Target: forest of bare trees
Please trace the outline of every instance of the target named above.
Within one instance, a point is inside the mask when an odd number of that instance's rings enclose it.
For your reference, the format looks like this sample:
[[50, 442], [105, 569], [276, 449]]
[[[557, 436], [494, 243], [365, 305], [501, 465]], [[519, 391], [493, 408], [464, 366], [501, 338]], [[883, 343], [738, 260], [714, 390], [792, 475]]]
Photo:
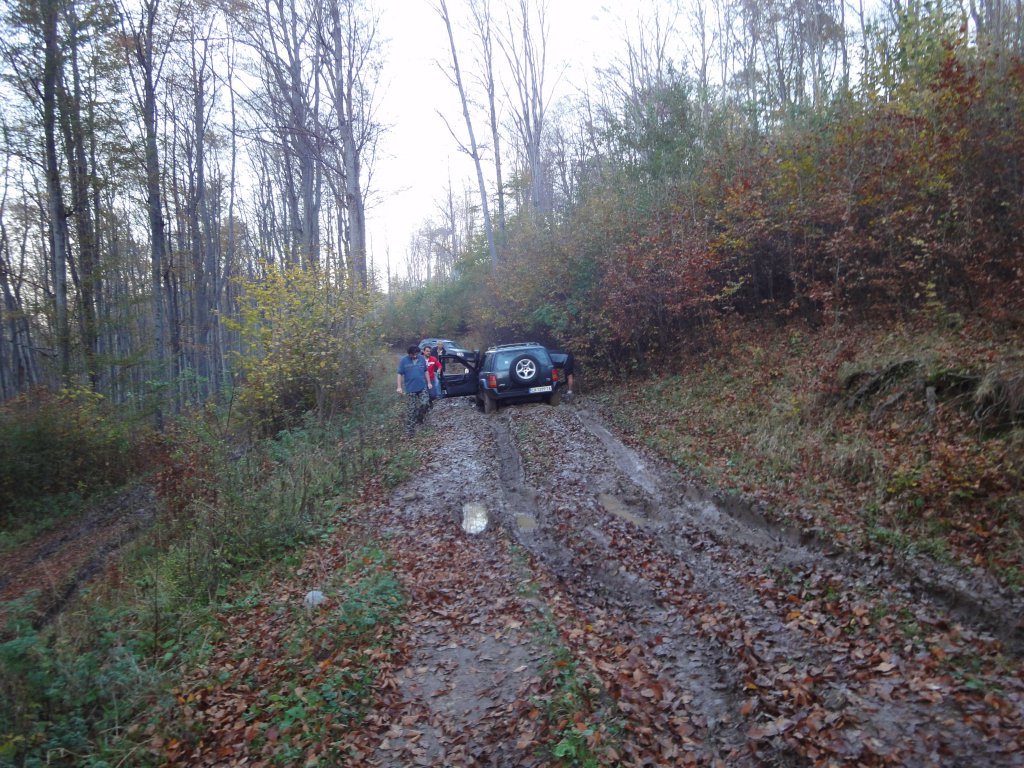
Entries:
[[226, 5], [155, 0], [119, 3], [59, 1], [5, 3], [3, 140], [6, 157], [0, 218], [0, 282], [3, 292], [0, 394], [4, 399], [38, 386], [82, 385], [122, 402], [158, 399], [172, 406], [210, 396], [232, 380], [232, 353], [242, 351], [239, 337], [223, 321], [238, 314], [240, 279], [256, 279], [267, 270], [291, 265], [316, 273], [337, 292], [363, 291], [373, 283], [366, 254], [365, 185], [380, 131], [372, 116], [382, 54], [375, 14], [361, 3], [280, 2]]
[[[906, 103], [910, 89], [942, 77], [952, 52], [986, 61], [985, 78], [1010, 77], [1019, 67], [1024, 13], [1009, 0], [863, 3], [828, 0], [641, 2], [620, 11], [619, 44], [587, 83], [565, 96], [563, 62], [549, 50], [550, 23], [545, 0], [441, 2], [435, 4], [439, 50], [451, 55], [440, 64], [460, 92], [463, 115], [445, 117], [453, 141], [476, 161], [477, 179], [438, 179], [437, 206], [407, 248], [401, 279], [374, 273], [366, 233], [374, 157], [388, 137], [375, 115], [380, 85], [400, 51], [389, 50], [374, 4], [360, 0], [267, 0], [261, 3], [212, 4], [178, 0], [7, 0], [2, 40], [4, 173], [0, 205], [0, 398], [39, 388], [86, 387], [121, 403], [145, 404], [155, 414], [207, 399], [236, 380], [242, 359], [258, 346], [242, 312], [270, 270], [300, 270], [316, 276], [313, 289], [342, 309], [332, 322], [359, 324], [381, 290], [458, 280], [485, 254], [491, 268], [547, 275], [564, 289], [563, 271], [580, 276], [581, 260], [600, 252], [602, 290], [577, 285], [579, 293], [528, 291], [536, 321], [572, 339], [581, 333], [546, 303], [612, 300], [608, 253], [617, 252], [619, 278], [639, 277], [621, 251], [636, 222], [611, 224], [605, 206], [621, 212], [623, 200], [684, 249], [715, 251], [725, 236], [711, 214], [738, 197], [728, 187], [771, 153], [824, 125], [843, 126], [884, 104]], [[779, 264], [793, 257], [751, 231], [728, 263], [709, 270], [741, 293], [779, 290]], [[862, 136], [829, 156], [829, 179], [850, 224], [878, 153], [855, 143], [880, 139]], [[786, 194], [811, 190], [820, 169], [808, 158]], [[788, 292], [819, 296], [821, 280], [788, 278]], [[821, 268], [836, 289], [855, 256]], [[837, 253], [842, 223], [829, 222], [822, 252]], [[695, 263], [675, 253], [670, 272], [684, 274]], [[738, 252], [746, 253], [751, 277], [735, 273]], [[686, 307], [678, 291], [657, 312]], [[1019, 194], [1021, 184], [1008, 176], [1009, 192]], [[835, 132], [827, 140], [834, 149], [844, 139]]]

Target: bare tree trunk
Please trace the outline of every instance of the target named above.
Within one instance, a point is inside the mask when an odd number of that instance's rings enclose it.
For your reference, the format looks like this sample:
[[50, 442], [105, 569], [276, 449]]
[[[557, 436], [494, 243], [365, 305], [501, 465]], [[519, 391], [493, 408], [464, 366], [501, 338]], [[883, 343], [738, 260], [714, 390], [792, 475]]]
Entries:
[[63, 200], [56, 140], [57, 128], [57, 86], [62, 64], [59, 48], [58, 31], [59, 18], [58, 9], [58, 0], [44, 0], [42, 18], [44, 50], [43, 89], [43, 114], [50, 245], [53, 268], [53, 290], [55, 314], [55, 334], [61, 380], [66, 383], [70, 375], [70, 341], [67, 300], [67, 256], [66, 211]]
[[76, 289], [77, 302], [81, 315], [80, 329], [86, 370], [92, 389], [97, 392], [99, 385], [99, 373], [96, 359], [98, 351], [97, 300], [101, 287], [99, 283], [100, 277], [99, 258], [91, 204], [92, 171], [86, 156], [86, 137], [82, 122], [83, 96], [78, 51], [79, 26], [73, 1], [68, 3], [69, 40], [66, 46], [71, 63], [72, 84], [71, 93], [64, 93], [63, 104], [65, 147], [71, 184], [72, 207], [77, 236], [79, 269], [75, 272], [72, 252], [68, 254]]
[[194, 288], [192, 302], [194, 344], [192, 352], [193, 365], [197, 378], [198, 395], [201, 400], [210, 392], [211, 318], [210, 293], [212, 240], [213, 234], [209, 227], [205, 157], [207, 148], [206, 133], [207, 116], [206, 95], [208, 67], [208, 40], [199, 40], [192, 34], [192, 68], [192, 141], [194, 148], [194, 173], [190, 172], [192, 194], [189, 203], [189, 214]]
[[542, 162], [543, 134], [547, 105], [544, 90], [548, 30], [546, 24], [546, 0], [536, 0], [536, 23], [539, 28], [535, 30], [531, 12], [531, 0], [519, 0], [519, 17], [520, 36], [511, 35], [504, 45], [505, 55], [511, 70], [519, 101], [518, 112], [513, 116], [519, 133], [526, 162], [525, 170], [529, 178], [530, 202], [535, 215], [544, 216], [550, 213], [550, 196], [545, 194], [545, 176]]
[[500, 123], [497, 113], [496, 99], [497, 93], [497, 83], [494, 71], [494, 59], [492, 18], [490, 8], [490, 0], [475, 0], [471, 5], [481, 45], [483, 86], [487, 97], [495, 176], [497, 207], [497, 225], [500, 233], [504, 234], [506, 225], [505, 196], [502, 161]]
[[694, 7], [691, 29], [698, 42], [698, 51], [694, 57], [694, 63], [697, 73], [699, 93], [701, 108], [701, 125], [703, 131], [707, 131], [710, 118], [710, 97], [711, 87], [709, 79], [710, 55], [707, 11], [704, 0], [697, 0]]
[[439, 0], [438, 12], [446, 26], [452, 58], [452, 69], [449, 77], [458, 89], [470, 143], [468, 150], [460, 141], [460, 148], [473, 158], [476, 171], [486, 236], [489, 248], [492, 270], [497, 268], [498, 260], [483, 171], [469, 110], [468, 101], [458, 61], [458, 54], [453, 34], [449, 13], [445, 0]]
[[0, 205], [0, 291], [4, 301], [0, 309], [0, 319], [5, 321], [0, 328], [6, 327], [9, 337], [5, 340], [0, 330], [0, 400], [5, 400], [21, 392], [27, 391], [40, 381], [32, 348], [31, 327], [20, 297], [20, 277], [16, 277], [12, 268], [11, 245], [3, 218], [3, 213], [6, 208], [6, 187], [5, 183], [4, 200]]
[[283, 167], [269, 177], [284, 201], [286, 216], [280, 224], [289, 228], [290, 234], [283, 246], [283, 258], [293, 264], [318, 268], [320, 188], [319, 181], [321, 158], [317, 138], [320, 80], [316, 75], [319, 52], [313, 49], [314, 60], [309, 62], [313, 19], [308, 8], [300, 7], [296, 0], [265, 0], [261, 5], [241, 6], [240, 23], [244, 25], [247, 42], [259, 57], [266, 93], [257, 108], [266, 140], [277, 149], [273, 161]]
[[[348, 262], [352, 283], [365, 289], [367, 285], [367, 261], [365, 207], [361, 182], [360, 149], [355, 135], [358, 77], [363, 59], [361, 52], [363, 41], [358, 40], [357, 23], [350, 3], [344, 25], [340, 15], [339, 2], [329, 3], [333, 35], [334, 104], [342, 146], [343, 176], [345, 191], [345, 207], [348, 214]], [[366, 44], [372, 43], [372, 38]]]
[[[155, 29], [160, 0], [143, 0], [138, 28], [127, 13], [122, 10], [122, 22], [128, 26], [132, 49], [132, 60], [136, 70], [135, 86], [144, 125], [146, 187], [150, 229], [151, 283], [153, 306], [153, 358], [157, 381], [167, 381], [167, 372], [165, 342], [165, 316], [163, 298], [163, 274], [165, 269], [166, 239], [161, 186], [160, 161], [157, 139], [158, 132], [156, 88], [159, 68], [155, 55]], [[156, 427], [162, 431], [164, 423], [162, 407], [158, 404], [154, 412]]]
[[319, 193], [315, 182], [317, 166], [314, 142], [317, 106], [317, 80], [309, 103], [304, 80], [301, 37], [305, 37], [306, 31], [300, 28], [299, 12], [294, 1], [289, 0], [289, 12], [287, 20], [288, 60], [289, 89], [285, 95], [290, 107], [290, 127], [293, 137], [298, 176], [298, 203], [292, 224], [296, 228], [300, 254], [300, 263], [316, 269], [319, 261], [316, 250], [319, 240], [317, 232], [319, 208], [317, 204]]
[[372, 121], [373, 103], [379, 60], [378, 17], [364, 9], [360, 0], [330, 0], [319, 4], [319, 45], [322, 50], [323, 77], [331, 104], [324, 112], [330, 118], [321, 130], [321, 140], [337, 136], [337, 142], [324, 141], [325, 147], [319, 156], [322, 172], [332, 177], [330, 187], [339, 186], [342, 192], [340, 203], [344, 215], [338, 217], [339, 253], [344, 253], [348, 285], [367, 288], [369, 280], [364, 183], [375, 149], [379, 127]]
[[[231, 128], [230, 135], [231, 156], [230, 164], [227, 239], [223, 274], [218, 289], [217, 304], [221, 311], [227, 313], [231, 310], [230, 292], [228, 287], [236, 264], [235, 206], [237, 150], [236, 139], [237, 130], [236, 107], [233, 80], [234, 60], [232, 55], [228, 67], [228, 90], [230, 101]], [[220, 365], [226, 384], [229, 379], [229, 369], [225, 356], [227, 344], [223, 337], [224, 326], [218, 321], [215, 327], [218, 335], [218, 349], [221, 356]]]

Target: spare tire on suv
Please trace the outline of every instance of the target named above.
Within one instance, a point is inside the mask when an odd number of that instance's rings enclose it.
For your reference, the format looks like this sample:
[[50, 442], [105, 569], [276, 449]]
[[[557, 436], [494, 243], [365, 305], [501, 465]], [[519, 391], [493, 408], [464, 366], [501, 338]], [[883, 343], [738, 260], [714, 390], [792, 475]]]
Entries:
[[513, 382], [524, 385], [528, 385], [535, 380], [536, 380], [541, 370], [541, 364], [537, 358], [536, 353], [531, 354], [527, 353], [519, 356], [513, 359], [509, 367], [509, 376]]
[[441, 382], [445, 397], [473, 396], [478, 407], [486, 413], [494, 413], [500, 404], [511, 402], [543, 401], [558, 406], [565, 383], [558, 366], [564, 364], [564, 360], [553, 359], [546, 347], [533, 341], [489, 347], [483, 354], [461, 350], [441, 356], [442, 369]]

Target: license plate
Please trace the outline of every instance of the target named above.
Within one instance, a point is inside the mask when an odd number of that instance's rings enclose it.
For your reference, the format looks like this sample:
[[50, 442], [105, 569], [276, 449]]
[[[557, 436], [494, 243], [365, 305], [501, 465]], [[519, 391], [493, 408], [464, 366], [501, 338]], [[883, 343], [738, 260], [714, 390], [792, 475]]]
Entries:
[[542, 386], [529, 388], [528, 392], [532, 394], [537, 393], [552, 392], [552, 385], [547, 386]]

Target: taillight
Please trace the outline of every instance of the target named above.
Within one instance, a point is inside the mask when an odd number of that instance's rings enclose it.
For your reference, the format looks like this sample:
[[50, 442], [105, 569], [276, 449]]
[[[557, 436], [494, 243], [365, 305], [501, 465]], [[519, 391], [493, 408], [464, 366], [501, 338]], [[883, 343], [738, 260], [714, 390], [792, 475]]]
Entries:
[[556, 384], [559, 380], [559, 378], [558, 369], [552, 369], [551, 375], [552, 377], [552, 382]]
[[497, 379], [496, 375], [492, 374], [487, 377], [487, 386], [492, 389], [497, 389], [498, 385], [497, 383]]

